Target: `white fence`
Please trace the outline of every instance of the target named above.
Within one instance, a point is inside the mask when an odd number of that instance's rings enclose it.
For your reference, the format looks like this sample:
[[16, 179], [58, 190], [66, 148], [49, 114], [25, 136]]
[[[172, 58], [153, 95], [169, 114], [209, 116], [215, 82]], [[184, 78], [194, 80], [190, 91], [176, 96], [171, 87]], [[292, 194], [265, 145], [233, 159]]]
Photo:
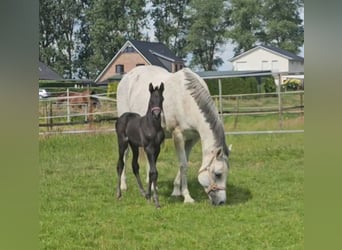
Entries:
[[[292, 91], [290, 92], [283, 92], [252, 94], [213, 96], [213, 99], [218, 109], [221, 119], [226, 120], [233, 124], [232, 131], [225, 133], [234, 135], [239, 134], [259, 134], [282, 133], [299, 133], [304, 132], [304, 129], [288, 129], [284, 128], [284, 117], [289, 114], [296, 114], [300, 117], [304, 118], [304, 91]], [[114, 131], [114, 125], [113, 120], [117, 119], [116, 99], [107, 97], [107, 93], [103, 94], [91, 95], [101, 101], [101, 106], [91, 109], [88, 104], [71, 104], [69, 100], [76, 97], [67, 96], [67, 101], [63, 103], [59, 103], [60, 97], [53, 97], [39, 100], [39, 120], [40, 134], [95, 132], [110, 132]], [[278, 128], [254, 131], [236, 131], [241, 118], [239, 117], [273, 115], [278, 116]]]

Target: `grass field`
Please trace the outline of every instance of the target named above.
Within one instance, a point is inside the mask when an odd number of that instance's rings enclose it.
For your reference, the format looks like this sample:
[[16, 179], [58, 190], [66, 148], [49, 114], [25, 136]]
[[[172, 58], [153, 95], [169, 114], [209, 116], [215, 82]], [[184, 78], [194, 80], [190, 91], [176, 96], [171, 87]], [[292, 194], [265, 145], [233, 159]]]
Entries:
[[[39, 238], [42, 249], [232, 249], [304, 249], [304, 134], [229, 136], [226, 141], [233, 144], [233, 150], [230, 158], [231, 168], [227, 189], [227, 204], [219, 207], [211, 206], [204, 191], [197, 181], [197, 173], [201, 160], [200, 145], [196, 146], [191, 156], [189, 175], [189, 189], [196, 203], [192, 204], [183, 204], [182, 199], [171, 197], [173, 179], [177, 171], [177, 163], [172, 141], [168, 140], [163, 145], [158, 164], [159, 176], [159, 194], [161, 209], [156, 209], [153, 202], [149, 203], [141, 197], [131, 169], [127, 173], [129, 189], [124, 193], [121, 201], [116, 200], [115, 195], [117, 150], [115, 134], [100, 134], [96, 135], [64, 135], [39, 138], [40, 190], [40, 233]], [[145, 167], [142, 163], [141, 174], [145, 179]]]

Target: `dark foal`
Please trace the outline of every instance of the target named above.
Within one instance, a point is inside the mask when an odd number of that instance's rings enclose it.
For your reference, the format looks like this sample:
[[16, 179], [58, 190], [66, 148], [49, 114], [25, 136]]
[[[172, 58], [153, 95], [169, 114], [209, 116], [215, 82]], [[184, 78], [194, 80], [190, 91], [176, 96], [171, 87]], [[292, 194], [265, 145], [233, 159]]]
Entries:
[[[151, 196], [151, 187], [153, 183], [153, 197], [156, 207], [160, 208], [157, 191], [157, 184], [158, 172], [156, 166], [157, 159], [160, 152], [160, 146], [165, 137], [163, 129], [161, 126], [161, 113], [163, 109], [162, 105], [164, 99], [162, 94], [164, 90], [164, 84], [161, 83], [160, 87], [153, 87], [152, 83], [150, 83], [149, 88], [150, 94], [150, 98], [147, 111], [145, 116], [141, 116], [137, 113], [127, 112], [121, 115], [116, 122], [116, 132], [118, 137], [119, 157], [117, 167], [118, 180], [117, 191], [117, 199], [121, 198], [121, 177], [124, 166], [124, 154], [130, 144], [133, 154], [132, 164], [133, 172], [136, 178], [141, 194], [149, 200]], [[139, 171], [138, 157], [139, 153], [139, 147], [143, 147], [148, 159], [150, 167], [147, 194], [144, 189], [140, 178]]]

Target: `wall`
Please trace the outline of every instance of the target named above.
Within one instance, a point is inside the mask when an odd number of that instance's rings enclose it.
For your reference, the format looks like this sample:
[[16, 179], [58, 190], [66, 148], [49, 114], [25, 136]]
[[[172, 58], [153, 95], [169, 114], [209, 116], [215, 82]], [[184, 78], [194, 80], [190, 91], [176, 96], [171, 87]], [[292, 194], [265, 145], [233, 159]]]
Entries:
[[138, 64], [140, 64], [149, 65], [139, 53], [135, 52], [131, 52], [129, 53], [121, 53], [112, 63], [107, 69], [105, 73], [103, 75], [98, 81], [99, 82], [103, 81], [110, 77], [111, 77], [116, 74], [116, 65], [120, 64], [124, 65], [124, 73], [126, 73], [132, 69]]
[[292, 72], [304, 72], [304, 62], [294, 61], [289, 61], [289, 71]]
[[239, 58], [235, 61], [233, 63], [233, 70], [239, 71], [248, 70], [277, 70], [281, 72], [287, 72], [288, 70], [288, 60], [285, 58], [272, 53], [260, 48], [258, 48], [258, 49]]

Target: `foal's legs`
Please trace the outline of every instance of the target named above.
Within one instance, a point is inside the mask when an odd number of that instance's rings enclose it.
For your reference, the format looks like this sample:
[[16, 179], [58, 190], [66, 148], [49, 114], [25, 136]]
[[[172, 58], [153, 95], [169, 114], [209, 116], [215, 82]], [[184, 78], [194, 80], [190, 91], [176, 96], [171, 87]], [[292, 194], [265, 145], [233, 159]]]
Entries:
[[154, 188], [153, 191], [153, 197], [155, 204], [156, 208], [160, 208], [159, 200], [157, 190], [157, 185], [158, 173], [156, 165], [157, 160], [160, 150], [160, 146], [149, 146], [145, 148], [146, 155], [147, 155], [150, 168], [149, 173], [149, 180], [146, 198], [149, 199], [151, 195], [152, 183]]
[[129, 147], [128, 146], [124, 153], [123, 159], [124, 165], [123, 170], [121, 176], [121, 190], [127, 190], [126, 175], [126, 162], [128, 155], [129, 151]]
[[125, 151], [126, 151], [128, 146], [128, 142], [122, 136], [118, 136], [119, 155], [119, 157], [117, 165], [118, 184], [117, 187], [117, 198], [120, 199], [121, 197], [121, 178], [123, 171], [124, 167], [124, 163]]
[[130, 145], [132, 149], [133, 155], [132, 164], [133, 172], [136, 178], [141, 194], [145, 197], [146, 195], [145, 191], [143, 187], [142, 182], [140, 178], [139, 171], [138, 156], [139, 158], [139, 147], [135, 146], [131, 144]]

